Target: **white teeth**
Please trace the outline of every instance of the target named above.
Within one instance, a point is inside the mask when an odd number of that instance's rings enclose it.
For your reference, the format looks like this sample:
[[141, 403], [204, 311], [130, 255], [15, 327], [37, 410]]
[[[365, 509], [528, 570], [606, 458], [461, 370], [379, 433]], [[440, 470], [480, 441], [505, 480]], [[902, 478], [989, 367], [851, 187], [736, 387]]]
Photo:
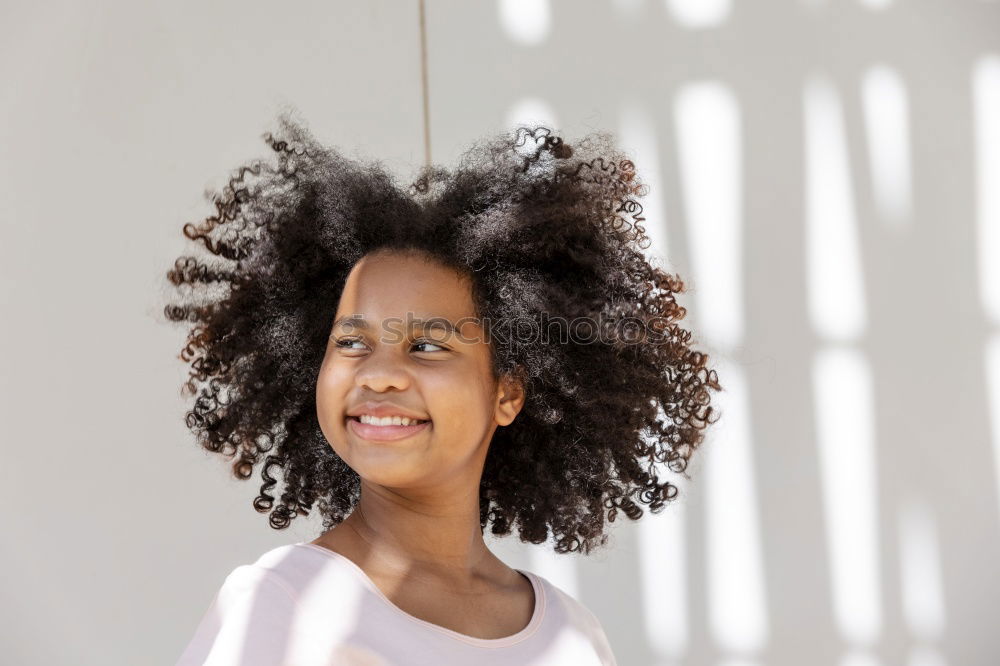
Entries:
[[419, 420], [396, 416], [380, 418], [369, 415], [361, 415], [359, 418], [360, 422], [368, 424], [381, 426], [396, 425], [415, 425], [419, 423]]

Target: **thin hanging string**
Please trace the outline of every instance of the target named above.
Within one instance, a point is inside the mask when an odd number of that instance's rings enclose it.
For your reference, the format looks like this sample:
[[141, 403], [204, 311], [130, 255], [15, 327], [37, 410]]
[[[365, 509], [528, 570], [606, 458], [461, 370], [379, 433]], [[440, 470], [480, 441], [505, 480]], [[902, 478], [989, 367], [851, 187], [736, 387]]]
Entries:
[[431, 163], [430, 140], [429, 105], [427, 62], [425, 7], [425, 0], [419, 0], [419, 16], [421, 59], [421, 68], [424, 133], [425, 163], [429, 167]]

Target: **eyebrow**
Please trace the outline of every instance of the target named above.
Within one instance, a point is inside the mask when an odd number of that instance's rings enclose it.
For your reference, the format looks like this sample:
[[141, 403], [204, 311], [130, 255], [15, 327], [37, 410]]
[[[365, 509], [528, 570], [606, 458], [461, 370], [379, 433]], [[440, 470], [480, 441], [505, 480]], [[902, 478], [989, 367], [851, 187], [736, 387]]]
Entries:
[[[411, 323], [411, 328], [428, 329], [443, 329], [450, 333], [456, 333], [457, 331], [453, 323], [443, 317], [429, 317], [419, 319]], [[371, 331], [373, 327], [367, 320], [358, 315], [346, 315], [336, 319], [330, 329], [334, 330], [343, 325], [349, 323], [356, 328], [367, 331]]]

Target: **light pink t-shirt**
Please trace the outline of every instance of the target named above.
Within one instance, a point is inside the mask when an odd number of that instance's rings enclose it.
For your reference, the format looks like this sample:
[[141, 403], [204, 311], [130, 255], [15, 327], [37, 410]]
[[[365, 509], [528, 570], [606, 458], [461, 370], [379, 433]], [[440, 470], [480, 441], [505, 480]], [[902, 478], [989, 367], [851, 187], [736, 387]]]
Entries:
[[393, 604], [355, 562], [338, 553], [305, 541], [277, 547], [261, 555], [254, 564], [238, 566], [228, 575], [176, 666], [320, 666], [533, 666], [617, 666], [601, 623], [591, 611], [540, 575], [517, 569], [531, 580], [535, 595], [535, 608], [528, 625], [515, 634], [500, 639], [483, 639], [465, 635], [414, 617]]

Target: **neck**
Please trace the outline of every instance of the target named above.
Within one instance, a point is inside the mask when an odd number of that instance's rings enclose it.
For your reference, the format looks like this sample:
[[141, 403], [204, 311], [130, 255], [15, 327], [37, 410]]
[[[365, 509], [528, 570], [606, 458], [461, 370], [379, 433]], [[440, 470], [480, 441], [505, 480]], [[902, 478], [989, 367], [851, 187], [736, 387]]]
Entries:
[[495, 558], [485, 544], [480, 526], [478, 484], [469, 491], [424, 497], [400, 493], [362, 481], [360, 499], [355, 511], [342, 523], [358, 535], [360, 547], [366, 552], [366, 559], [379, 569], [410, 577], [425, 573], [460, 581], [470, 580], [486, 573], [495, 562]]

